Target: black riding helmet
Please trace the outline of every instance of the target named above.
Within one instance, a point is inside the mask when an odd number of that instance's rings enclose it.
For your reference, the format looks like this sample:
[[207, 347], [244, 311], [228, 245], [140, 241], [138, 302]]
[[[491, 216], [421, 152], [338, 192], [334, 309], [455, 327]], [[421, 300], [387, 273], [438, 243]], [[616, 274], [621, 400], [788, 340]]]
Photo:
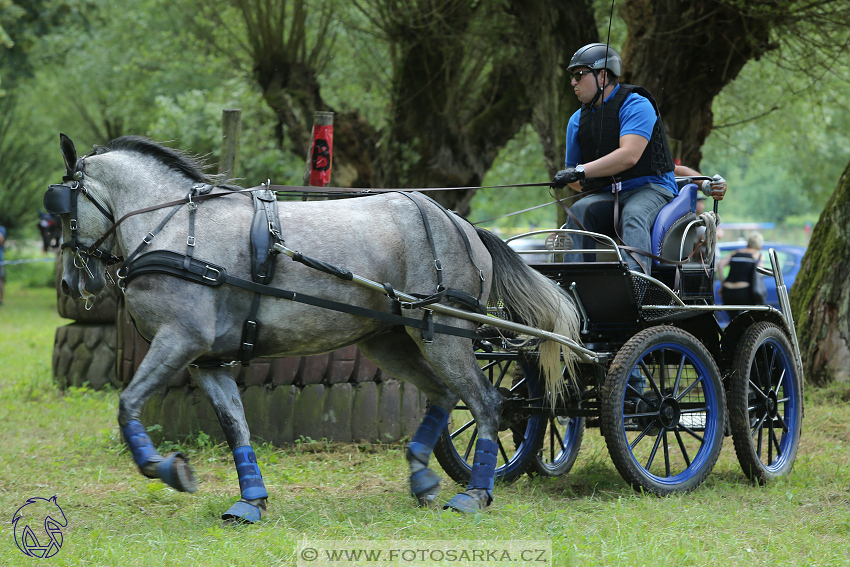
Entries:
[[[571, 72], [578, 67], [587, 67], [592, 70], [596, 71], [607, 68], [612, 74], [618, 77], [622, 74], [622, 60], [619, 54], [612, 48], [602, 43], [591, 43], [580, 48], [573, 56], [567, 68]], [[607, 49], [607, 58], [606, 55], [606, 47]]]
[[[595, 82], [597, 80], [598, 72], [603, 69], [607, 69], [611, 75], [618, 77], [622, 74], [622, 60], [619, 54], [611, 47], [601, 43], [591, 43], [580, 48], [573, 56], [567, 68], [570, 73], [577, 67], [586, 67], [592, 70]], [[598, 89], [596, 94], [590, 103], [590, 106], [594, 106], [604, 90], [604, 86]], [[606, 85], [611, 83], [610, 77], [606, 75]]]

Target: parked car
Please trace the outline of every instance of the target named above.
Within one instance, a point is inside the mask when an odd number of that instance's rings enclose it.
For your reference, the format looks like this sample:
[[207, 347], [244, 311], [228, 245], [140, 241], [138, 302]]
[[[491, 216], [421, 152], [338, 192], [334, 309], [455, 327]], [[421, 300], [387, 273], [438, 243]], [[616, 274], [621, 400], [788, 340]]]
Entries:
[[[786, 286], [789, 291], [796, 278], [806, 247], [797, 246], [774, 242], [764, 242], [762, 249], [762, 266], [772, 268], [768, 251], [771, 247], [776, 250], [778, 261], [780, 265]], [[762, 275], [767, 291], [767, 304], [780, 310], [774, 277]], [[730, 242], [718, 242], [717, 251], [719, 258], [723, 258], [746, 246], [746, 242], [742, 240]], [[719, 273], [715, 279], [714, 294], [716, 304], [721, 305], [720, 289], [721, 285]], [[723, 311], [717, 313], [717, 319], [724, 328], [730, 320], [727, 312]], [[728, 265], [723, 276], [728, 275]]]

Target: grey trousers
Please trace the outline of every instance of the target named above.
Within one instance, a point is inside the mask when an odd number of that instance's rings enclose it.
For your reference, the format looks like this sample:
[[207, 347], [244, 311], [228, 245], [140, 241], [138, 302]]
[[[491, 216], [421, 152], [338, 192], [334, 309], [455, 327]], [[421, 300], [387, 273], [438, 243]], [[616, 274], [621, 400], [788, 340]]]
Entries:
[[[650, 232], [659, 210], [673, 199], [673, 195], [662, 187], [652, 183], [639, 188], [619, 193], [619, 201], [620, 211], [618, 231], [625, 245], [651, 252], [651, 241]], [[605, 190], [579, 199], [569, 209], [581, 221], [586, 230], [614, 237], [614, 193]], [[585, 249], [595, 248], [595, 241], [590, 237], [580, 237], [576, 244]], [[636, 271], [642, 271], [637, 261], [630, 254], [623, 252], [624, 257], [630, 269]], [[584, 254], [584, 261], [595, 262], [595, 253]], [[649, 272], [651, 268], [651, 258], [640, 257]], [[563, 228], [578, 229], [571, 217]]]

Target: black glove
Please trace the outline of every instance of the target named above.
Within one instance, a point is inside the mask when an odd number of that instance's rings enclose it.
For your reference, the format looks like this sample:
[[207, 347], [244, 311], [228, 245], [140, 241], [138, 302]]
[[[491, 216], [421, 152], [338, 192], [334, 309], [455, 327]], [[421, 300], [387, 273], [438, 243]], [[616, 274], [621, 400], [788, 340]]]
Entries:
[[561, 188], [571, 183], [577, 182], [585, 178], [584, 171], [579, 171], [572, 167], [569, 167], [558, 172], [552, 180], [552, 185], [556, 187]]

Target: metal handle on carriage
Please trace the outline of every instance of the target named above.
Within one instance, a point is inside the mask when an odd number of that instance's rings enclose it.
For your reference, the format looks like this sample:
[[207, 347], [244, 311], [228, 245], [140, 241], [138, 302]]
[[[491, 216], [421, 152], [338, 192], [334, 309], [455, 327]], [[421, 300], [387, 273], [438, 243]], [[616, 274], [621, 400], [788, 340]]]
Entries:
[[[556, 342], [567, 347], [584, 362], [600, 362], [600, 354], [583, 347], [571, 339], [562, 335], [493, 317], [452, 307], [444, 304], [435, 303], [429, 305], [428, 309], [433, 311], [463, 319], [493, 326]], [[386, 289], [379, 283], [352, 273], [352, 282], [386, 295]], [[292, 258], [298, 253], [276, 242], [273, 249]], [[400, 291], [395, 291], [395, 295], [402, 300], [412, 302], [419, 300], [415, 297]]]

